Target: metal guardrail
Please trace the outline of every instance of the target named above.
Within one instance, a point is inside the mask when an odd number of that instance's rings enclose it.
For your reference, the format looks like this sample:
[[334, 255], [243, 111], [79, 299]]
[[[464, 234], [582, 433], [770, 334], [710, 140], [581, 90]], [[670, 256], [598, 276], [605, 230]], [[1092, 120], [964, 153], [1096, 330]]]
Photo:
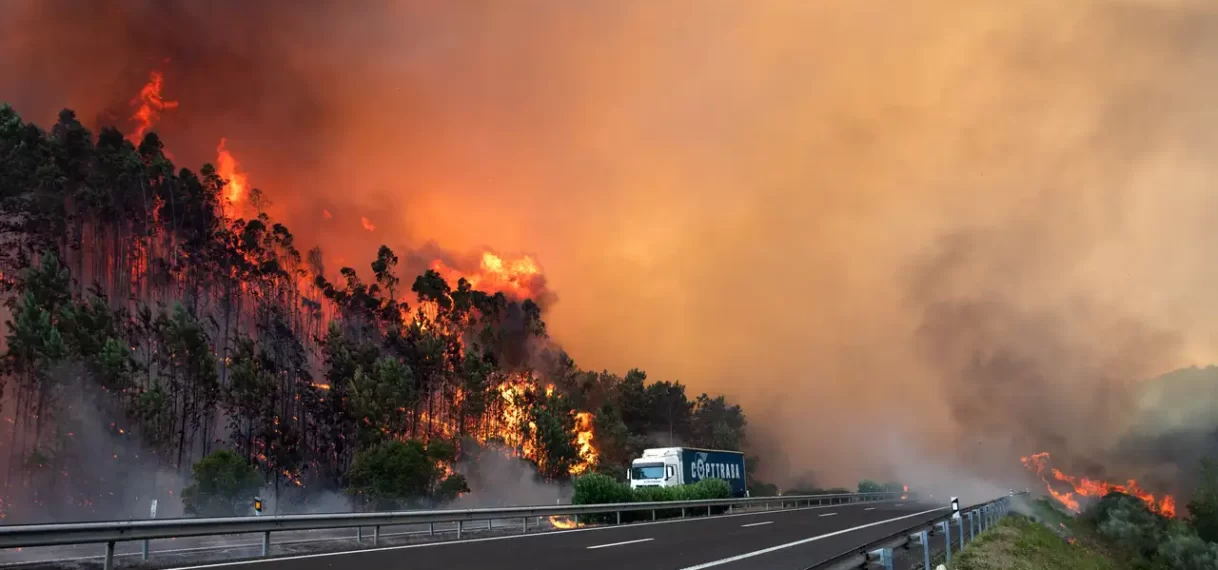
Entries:
[[[961, 511], [954, 511], [929, 521], [923, 521], [861, 547], [849, 550], [808, 570], [851, 570], [866, 568], [875, 563], [885, 570], [894, 570], [894, 549], [921, 546], [924, 570], [931, 570], [932, 538], [940, 535], [944, 536], [946, 565], [950, 566], [953, 545], [958, 545], [960, 551], [978, 534], [988, 529], [1011, 511], [1011, 499], [1017, 496], [1028, 495], [1025, 491], [973, 506]], [[953, 540], [953, 526], [958, 528], [958, 536]]]
[[374, 527], [373, 544], [378, 542], [382, 526], [434, 523], [457, 523], [457, 539], [461, 537], [463, 522], [522, 519], [522, 532], [528, 533], [528, 519], [536, 517], [571, 516], [578, 525], [580, 515], [616, 514], [616, 523], [620, 525], [622, 512], [652, 511], [652, 520], [656, 520], [657, 512], [703, 510], [711, 514], [714, 507], [727, 507], [729, 513], [737, 507], [778, 505], [783, 508], [817, 504], [839, 504], [900, 499], [901, 493], [851, 493], [844, 494], [810, 495], [686, 501], [512, 507], [496, 508], [424, 510], [374, 513], [251, 516], [245, 517], [165, 519], [0, 526], [0, 548], [10, 548], [105, 543], [104, 569], [112, 570], [115, 542], [189, 537], [257, 533], [263, 533], [263, 557], [269, 554], [271, 532], [357, 528]]

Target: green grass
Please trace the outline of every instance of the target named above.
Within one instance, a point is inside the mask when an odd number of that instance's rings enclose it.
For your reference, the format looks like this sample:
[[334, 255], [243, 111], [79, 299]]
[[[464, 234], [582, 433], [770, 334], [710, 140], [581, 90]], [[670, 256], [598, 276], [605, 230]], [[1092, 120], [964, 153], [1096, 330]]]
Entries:
[[1125, 570], [1124, 566], [1115, 562], [1100, 549], [1092, 547], [1090, 541], [1080, 540], [1073, 545], [1045, 525], [1021, 516], [1011, 516], [1003, 519], [998, 525], [978, 536], [976, 540], [968, 545], [964, 552], [953, 557], [953, 570]]

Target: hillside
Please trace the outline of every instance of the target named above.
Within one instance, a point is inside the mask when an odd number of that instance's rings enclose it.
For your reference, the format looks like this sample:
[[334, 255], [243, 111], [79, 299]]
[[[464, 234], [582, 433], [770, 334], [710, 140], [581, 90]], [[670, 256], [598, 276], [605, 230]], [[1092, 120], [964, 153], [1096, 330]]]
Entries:
[[[490, 473], [461, 473], [473, 458], [488, 452], [529, 463], [538, 482], [560, 481], [595, 469], [620, 474], [629, 459], [661, 432], [691, 445], [736, 449], [744, 447], [746, 419], [741, 408], [709, 394], [690, 397], [681, 382], [650, 382], [639, 369], [622, 375], [580, 369], [547, 333], [543, 316], [544, 278], [536, 261], [481, 251], [462, 267], [456, 255], [435, 259], [415, 275], [389, 246], [381, 246], [363, 267], [330, 267], [320, 244], [299, 244], [290, 230], [260, 210], [261, 193], [205, 164], [197, 172], [174, 165], [154, 131], [130, 138], [112, 127], [93, 134], [67, 109], [49, 130], [24, 122], [9, 106], [0, 106], [0, 229], [7, 246], [0, 251], [0, 292], [10, 313], [0, 365], [3, 399], [0, 507], [8, 522], [123, 517], [146, 513], [149, 499], [160, 500], [162, 516], [178, 515], [179, 495], [200, 459], [222, 449], [254, 467], [281, 510], [348, 507], [335, 495], [345, 493], [356, 507], [442, 502], [464, 492], [495, 494], [478, 483], [512, 478]], [[408, 486], [353, 485], [352, 468], [392, 442], [412, 467]]]

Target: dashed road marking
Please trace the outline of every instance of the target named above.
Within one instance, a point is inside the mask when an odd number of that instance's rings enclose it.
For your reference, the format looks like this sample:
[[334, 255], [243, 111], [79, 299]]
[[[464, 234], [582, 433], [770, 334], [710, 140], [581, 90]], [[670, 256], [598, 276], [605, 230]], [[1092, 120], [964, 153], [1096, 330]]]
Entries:
[[644, 542], [653, 541], [654, 537], [634, 540], [612, 543], [600, 545], [590, 546], [586, 549], [597, 549], [625, 545], [640, 543]]

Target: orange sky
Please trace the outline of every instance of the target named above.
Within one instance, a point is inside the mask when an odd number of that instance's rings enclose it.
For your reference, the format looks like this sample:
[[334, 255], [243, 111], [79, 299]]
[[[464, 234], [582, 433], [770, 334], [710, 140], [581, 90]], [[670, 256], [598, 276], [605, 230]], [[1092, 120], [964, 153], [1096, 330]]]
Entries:
[[[723, 391], [745, 406], [757, 434], [783, 445], [787, 458], [770, 466], [785, 477], [813, 472], [831, 484], [933, 458], [1002, 473], [1023, 455], [1054, 446], [1055, 457], [1085, 456], [1110, 444], [1130, 403], [1125, 384], [1188, 363], [1212, 361], [1218, 278], [1209, 248], [1218, 196], [1212, 189], [1218, 13], [1203, 2], [1163, 0], [909, 0], [813, 2], [710, 0], [362, 2], [358, 8], [274, 0], [261, 3], [114, 1], [68, 10], [52, 2], [23, 2], [0, 35], [0, 95], [28, 117], [48, 124], [63, 105], [88, 118], [120, 112], [154, 67], [165, 68], [165, 96], [181, 103], [163, 114], [159, 128], [176, 156], [193, 164], [212, 159], [221, 137], [304, 243], [324, 243], [330, 263], [367, 264], [381, 242], [403, 250], [431, 241], [459, 253], [485, 247], [535, 255], [558, 298], [546, 317], [552, 334], [585, 368], [645, 368], [652, 378], [679, 379], [696, 391]], [[929, 454], [897, 461], [887, 449], [899, 445]], [[62, 43], [52, 31], [75, 31]]]

